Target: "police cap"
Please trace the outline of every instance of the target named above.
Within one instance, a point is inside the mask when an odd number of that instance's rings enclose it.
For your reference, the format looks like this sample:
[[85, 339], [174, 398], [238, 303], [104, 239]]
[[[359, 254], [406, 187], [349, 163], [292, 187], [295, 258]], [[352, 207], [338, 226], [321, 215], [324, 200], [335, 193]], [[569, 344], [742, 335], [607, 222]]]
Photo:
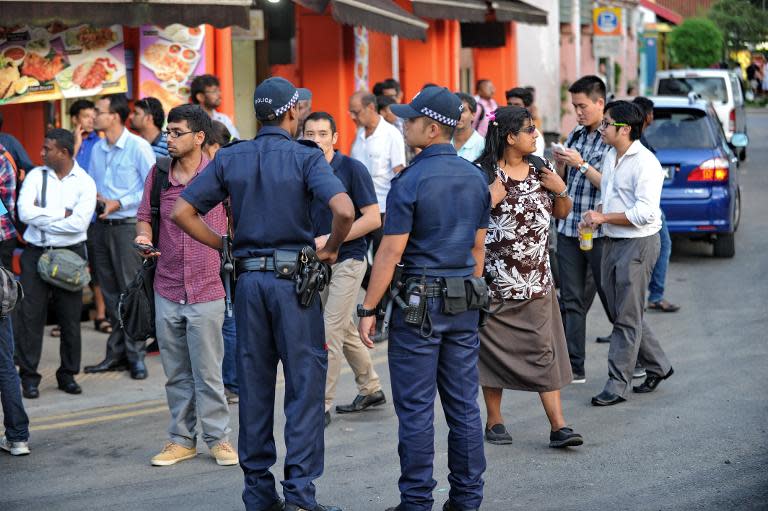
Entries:
[[310, 90], [303, 88], [297, 88], [289, 81], [280, 77], [272, 77], [265, 80], [258, 85], [254, 93], [254, 108], [257, 119], [261, 121], [271, 121], [275, 120], [285, 113], [291, 108], [300, 100], [310, 100], [312, 96]]
[[432, 86], [428, 86], [415, 96], [409, 104], [405, 105], [391, 105], [390, 110], [397, 116], [406, 119], [425, 116], [447, 126], [455, 127], [460, 117], [463, 106], [461, 102], [454, 94], [444, 87]]

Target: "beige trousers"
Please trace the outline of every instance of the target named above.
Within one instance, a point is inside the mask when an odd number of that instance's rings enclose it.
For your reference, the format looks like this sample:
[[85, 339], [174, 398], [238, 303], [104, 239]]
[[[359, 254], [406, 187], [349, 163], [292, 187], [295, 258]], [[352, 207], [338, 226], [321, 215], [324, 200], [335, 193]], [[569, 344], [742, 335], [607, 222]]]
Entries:
[[343, 356], [352, 368], [360, 395], [368, 395], [381, 390], [380, 379], [374, 369], [369, 349], [364, 346], [359, 336], [354, 320], [359, 291], [366, 271], [366, 262], [353, 259], [348, 259], [333, 265], [330, 286], [323, 291], [325, 335], [328, 348], [328, 366], [325, 393], [325, 410], [329, 412], [334, 400]]

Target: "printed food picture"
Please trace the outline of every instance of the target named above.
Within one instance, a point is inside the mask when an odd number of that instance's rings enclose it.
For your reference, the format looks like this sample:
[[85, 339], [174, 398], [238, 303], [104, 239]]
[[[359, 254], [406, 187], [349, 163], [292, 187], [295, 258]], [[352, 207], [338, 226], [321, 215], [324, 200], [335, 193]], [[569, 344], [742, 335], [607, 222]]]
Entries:
[[143, 29], [140, 59], [143, 69], [140, 75], [140, 89], [142, 94], [156, 96], [167, 110], [189, 99], [191, 77], [204, 72], [198, 68], [203, 67], [201, 50], [205, 34], [203, 27], [188, 27], [178, 24], [173, 24], [166, 27], [147, 26]]
[[[48, 39], [48, 32], [44, 29], [33, 29], [27, 31], [27, 40], [18, 44], [12, 43], [5, 44], [0, 50], [0, 100], [8, 100], [16, 96], [24, 95], [32, 88], [47, 87], [54, 79], [56, 75], [69, 65], [67, 57], [54, 51]], [[6, 33], [5, 36], [11, 41], [11, 37], [17, 33]]]

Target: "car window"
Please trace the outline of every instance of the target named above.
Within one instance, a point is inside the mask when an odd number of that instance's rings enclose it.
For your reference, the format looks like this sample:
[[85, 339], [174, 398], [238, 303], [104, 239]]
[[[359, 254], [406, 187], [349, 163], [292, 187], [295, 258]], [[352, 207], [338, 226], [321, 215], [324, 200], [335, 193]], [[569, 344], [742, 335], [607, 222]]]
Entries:
[[702, 98], [712, 101], [727, 102], [728, 98], [725, 79], [720, 77], [682, 77], [678, 78], [663, 78], [659, 80], [657, 95], [687, 96], [691, 92], [695, 92], [702, 96]]
[[731, 87], [733, 91], [734, 103], [736, 105], [741, 105], [743, 102], [742, 89], [740, 80], [736, 75], [730, 74]]
[[654, 113], [654, 121], [644, 132], [647, 141], [655, 150], [681, 148], [714, 148], [716, 144], [705, 111], [690, 109], [675, 109], [655, 108]]

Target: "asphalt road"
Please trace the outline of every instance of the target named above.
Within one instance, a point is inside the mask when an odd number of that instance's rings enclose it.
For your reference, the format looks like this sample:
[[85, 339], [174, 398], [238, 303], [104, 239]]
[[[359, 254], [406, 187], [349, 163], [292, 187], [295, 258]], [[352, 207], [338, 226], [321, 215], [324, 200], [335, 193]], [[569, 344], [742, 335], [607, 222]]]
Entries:
[[[682, 305], [680, 313], [649, 316], [675, 368], [675, 375], [651, 395], [634, 396], [627, 402], [611, 408], [593, 408], [589, 399], [601, 390], [606, 373], [607, 346], [591, 343], [595, 336], [608, 333], [608, 324], [599, 306], [592, 309], [588, 329], [587, 383], [563, 389], [565, 417], [585, 438], [585, 446], [567, 451], [548, 449], [548, 424], [536, 394], [505, 392], [504, 413], [515, 442], [509, 446], [488, 446], [484, 510], [599, 510], [768, 509], [768, 407], [766, 397], [768, 378], [768, 177], [768, 110], [749, 114], [749, 161], [742, 165], [743, 214], [735, 259], [713, 259], [708, 244], [676, 241], [667, 284], [667, 298]], [[150, 361], [151, 380], [133, 383], [124, 373], [102, 380], [81, 378], [86, 393], [76, 398], [43, 387], [43, 398], [28, 403], [33, 422], [32, 455], [22, 458], [0, 457], [0, 510], [241, 510], [242, 474], [238, 467], [218, 468], [201, 442], [199, 457], [173, 467], [151, 468], [149, 459], [163, 444], [167, 415], [163, 401], [162, 376], [156, 359]], [[317, 482], [319, 502], [339, 505], [346, 511], [380, 510], [398, 502], [397, 420], [390, 405], [355, 416], [336, 416], [326, 432], [325, 475]], [[441, 411], [437, 415], [435, 510], [447, 499], [446, 426]], [[390, 396], [385, 346], [378, 346], [374, 354], [386, 393]], [[348, 369], [340, 380], [339, 399], [346, 402], [356, 394]], [[84, 364], [99, 359], [104, 337], [91, 341], [101, 348], [84, 355]], [[282, 417], [275, 429], [277, 443], [282, 446]], [[284, 448], [279, 447], [280, 458], [274, 471], [279, 481]], [[236, 431], [237, 408], [232, 407], [233, 427]], [[48, 353], [57, 346], [47, 343]]]

